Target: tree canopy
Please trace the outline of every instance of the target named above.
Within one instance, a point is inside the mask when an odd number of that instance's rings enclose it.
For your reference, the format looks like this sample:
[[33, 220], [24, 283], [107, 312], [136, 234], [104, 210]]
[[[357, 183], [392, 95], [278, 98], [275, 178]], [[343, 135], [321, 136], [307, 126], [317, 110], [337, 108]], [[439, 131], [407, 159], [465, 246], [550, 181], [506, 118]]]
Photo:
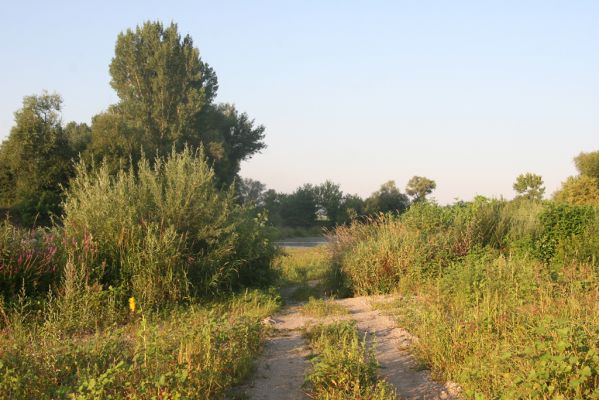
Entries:
[[436, 183], [432, 180], [425, 177], [419, 176], [413, 176], [408, 182], [406, 188], [406, 193], [413, 198], [413, 202], [417, 202], [426, 200], [426, 196], [431, 193], [436, 187]]
[[215, 169], [217, 181], [229, 185], [238, 174], [241, 162], [264, 148], [264, 127], [256, 124], [247, 114], [238, 112], [233, 105], [213, 103], [218, 89], [218, 81], [214, 71], [201, 57], [190, 36], [181, 37], [176, 24], [172, 23], [165, 28], [160, 22], [147, 22], [133, 30], [130, 29], [118, 35], [113, 59], [110, 65], [111, 83], [119, 98], [119, 102], [109, 107], [107, 111], [93, 118], [90, 152], [94, 157], [103, 159], [116, 168], [131, 157], [135, 162], [143, 153], [164, 156], [174, 147], [179, 150], [186, 145], [196, 148], [203, 146]]
[[586, 153], [582, 152], [574, 158], [574, 162], [579, 172], [579, 176], [572, 176], [562, 183], [562, 188], [553, 194], [556, 201], [581, 205], [590, 205], [599, 206], [599, 151]]
[[526, 173], [524, 174], [520, 174], [513, 185], [513, 189], [518, 193], [517, 198], [525, 198], [531, 200], [541, 200], [545, 192], [544, 182], [541, 176], [531, 173]]
[[575, 164], [580, 174], [599, 179], [599, 151], [595, 151], [586, 153], [582, 152], [576, 157], [574, 159]]
[[61, 124], [61, 112], [62, 100], [59, 95], [44, 93], [40, 95], [25, 96], [21, 110], [15, 111], [15, 125], [11, 130], [9, 135], [0, 148], [0, 201], [3, 208], [11, 210], [22, 223], [31, 225], [34, 221], [45, 224], [52, 213], [58, 213], [62, 190], [61, 185], [66, 183], [73, 172], [72, 158], [74, 154]]
[[366, 212], [370, 214], [391, 212], [402, 212], [406, 210], [409, 205], [409, 198], [398, 189], [394, 181], [389, 181], [380, 186], [379, 190], [373, 193], [366, 201]]

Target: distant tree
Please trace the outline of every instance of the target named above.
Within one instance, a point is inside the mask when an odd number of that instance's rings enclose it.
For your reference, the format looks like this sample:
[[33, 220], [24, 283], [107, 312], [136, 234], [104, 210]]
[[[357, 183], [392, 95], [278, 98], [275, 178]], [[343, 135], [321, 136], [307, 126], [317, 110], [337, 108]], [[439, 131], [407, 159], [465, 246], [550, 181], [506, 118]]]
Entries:
[[586, 175], [581, 175], [574, 177], [569, 177], [562, 185], [561, 189], [554, 194], [554, 201], [580, 205], [588, 205], [599, 206], [599, 179]]
[[239, 197], [242, 203], [248, 203], [252, 204], [256, 206], [264, 206], [264, 197], [266, 186], [262, 182], [248, 178], [243, 178], [239, 180], [238, 189]]
[[339, 185], [328, 180], [323, 183], [315, 187], [314, 190], [317, 207], [324, 210], [328, 219], [328, 226], [335, 226], [338, 222], [340, 217], [343, 195]]
[[408, 182], [406, 189], [406, 193], [411, 196], [414, 202], [417, 202], [426, 200], [426, 196], [431, 193], [436, 187], [436, 182], [425, 177], [417, 176], [413, 176]]
[[575, 164], [580, 174], [583, 175], [599, 179], [599, 151], [595, 151], [587, 153], [582, 152], [576, 157], [574, 159]]
[[513, 185], [513, 189], [518, 193], [517, 198], [523, 198], [531, 200], [541, 200], [545, 192], [545, 188], [543, 185], [544, 183], [542, 177], [538, 175], [530, 173], [526, 173], [524, 174], [520, 174]]
[[365, 215], [365, 201], [358, 195], [345, 194], [342, 200], [341, 211], [340, 216], [337, 222], [340, 224], [348, 223], [360, 217]]
[[263, 198], [263, 207], [268, 213], [268, 218], [271, 224], [275, 226], [283, 226], [283, 220], [281, 214], [281, 205], [283, 196], [272, 189], [269, 189], [264, 192], [262, 196]]
[[409, 205], [409, 200], [407, 196], [399, 191], [394, 181], [388, 181], [381, 186], [379, 190], [373, 193], [366, 201], [366, 212], [369, 214], [392, 212], [398, 212], [400, 213], [406, 210]]
[[66, 185], [73, 172], [72, 158], [74, 154], [62, 129], [60, 112], [62, 100], [58, 94], [44, 94], [24, 97], [23, 107], [15, 113], [15, 124], [7, 138], [0, 147], [0, 201], [3, 207], [8, 209], [18, 216], [23, 224], [31, 224], [35, 221], [39, 224], [48, 223], [51, 213], [59, 213], [62, 191], [61, 186]]
[[297, 189], [292, 194], [282, 195], [281, 194], [280, 213], [283, 225], [291, 227], [311, 227], [316, 226], [316, 216], [317, 208], [315, 190], [313, 186], [309, 184], [305, 184]]
[[216, 74], [201, 58], [190, 36], [181, 37], [175, 24], [165, 27], [159, 22], [147, 22], [133, 30], [128, 30], [118, 36], [115, 49], [115, 55], [110, 65], [111, 84], [121, 101], [93, 119], [90, 152], [97, 158], [101, 158], [116, 169], [130, 158], [135, 162], [143, 151], [147, 154], [167, 155], [174, 145], [178, 150], [187, 145], [194, 147], [203, 146], [215, 170], [218, 180], [222, 185], [231, 183], [239, 171], [240, 163], [265, 147], [263, 126], [255, 126], [254, 121], [245, 114], [239, 112], [231, 105], [213, 103], [218, 87]]

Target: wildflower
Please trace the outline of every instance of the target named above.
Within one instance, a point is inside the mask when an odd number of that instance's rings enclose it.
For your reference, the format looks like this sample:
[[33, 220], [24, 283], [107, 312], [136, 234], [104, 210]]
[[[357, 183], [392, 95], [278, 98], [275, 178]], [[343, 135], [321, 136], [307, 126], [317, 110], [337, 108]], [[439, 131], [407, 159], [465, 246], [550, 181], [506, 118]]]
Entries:
[[131, 312], [134, 312], [136, 308], [136, 302], [134, 297], [130, 297], [128, 301], [129, 303], [129, 308]]

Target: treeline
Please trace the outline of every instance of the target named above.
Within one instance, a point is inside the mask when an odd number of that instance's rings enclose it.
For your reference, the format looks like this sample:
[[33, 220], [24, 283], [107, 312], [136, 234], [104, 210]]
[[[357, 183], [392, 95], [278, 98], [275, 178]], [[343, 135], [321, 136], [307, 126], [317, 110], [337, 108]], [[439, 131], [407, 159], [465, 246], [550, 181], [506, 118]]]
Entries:
[[219, 87], [216, 73], [201, 57], [190, 36], [181, 37], [175, 24], [164, 27], [160, 22], [147, 22], [142, 26], [119, 34], [115, 47], [115, 54], [110, 64], [111, 85], [119, 97], [119, 101], [93, 117], [91, 124], [72, 122], [64, 123], [61, 118], [62, 98], [57, 94], [44, 93], [25, 97], [22, 108], [15, 112], [15, 124], [0, 148], [0, 207], [22, 225], [48, 225], [52, 216], [60, 217], [64, 190], [75, 173], [75, 161], [81, 159], [88, 163], [103, 164], [112, 173], [136, 164], [145, 153], [148, 160], [169, 155], [172, 150], [180, 151], [186, 146], [193, 150], [203, 147], [205, 156], [215, 172], [215, 183], [220, 188], [227, 188], [238, 175], [241, 161], [247, 159], [264, 148], [264, 127], [255, 123], [247, 114], [240, 112], [232, 105], [214, 102]]
[[[379, 189], [365, 199], [355, 194], [344, 193], [338, 184], [327, 180], [320, 185], [304, 184], [291, 193], [284, 193], [269, 189], [261, 182], [247, 178], [240, 179], [237, 183], [239, 201], [245, 204], [251, 204], [258, 210], [267, 213], [270, 224], [279, 228], [297, 228], [290, 230], [291, 234], [304, 232], [315, 233], [321, 228], [330, 228], [348, 224], [352, 221], [387, 213], [402, 214], [413, 204], [425, 202], [436, 187], [436, 181], [420, 176], [414, 176], [408, 181], [404, 193], [399, 189], [394, 181], [389, 181], [381, 185]], [[580, 154], [573, 160], [579, 172], [577, 176], [569, 177], [552, 197], [558, 202], [580, 205], [590, 205], [599, 206], [599, 151]], [[516, 178], [513, 188], [516, 194], [515, 198], [542, 201], [546, 191], [542, 177], [533, 173], [523, 173]]]
[[428, 178], [415, 176], [407, 183], [406, 192], [402, 193], [393, 180], [381, 185], [380, 189], [365, 199], [355, 194], [344, 193], [338, 184], [328, 181], [318, 185], [304, 184], [291, 193], [281, 193], [271, 189], [267, 190], [265, 185], [258, 181], [246, 178], [239, 181], [239, 197], [241, 202], [254, 205], [260, 210], [267, 212], [271, 224], [278, 227], [299, 228], [328, 228], [349, 223], [353, 220], [372, 215], [383, 213], [402, 213], [413, 203], [425, 201], [427, 195], [431, 194], [436, 187], [436, 183]]

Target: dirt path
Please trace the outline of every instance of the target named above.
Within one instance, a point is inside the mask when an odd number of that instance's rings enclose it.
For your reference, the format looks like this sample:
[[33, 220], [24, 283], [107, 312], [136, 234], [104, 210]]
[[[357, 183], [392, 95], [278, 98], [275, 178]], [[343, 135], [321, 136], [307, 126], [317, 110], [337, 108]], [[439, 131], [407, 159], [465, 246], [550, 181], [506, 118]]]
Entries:
[[[457, 399], [458, 387], [451, 384], [443, 385], [432, 380], [428, 371], [418, 370], [416, 362], [406, 349], [412, 339], [408, 332], [396, 327], [392, 319], [371, 308], [371, 301], [385, 301], [384, 297], [357, 297], [334, 301], [349, 309], [349, 315], [334, 318], [335, 320], [348, 319], [355, 320], [360, 331], [369, 333], [371, 342], [376, 342], [376, 355], [381, 367], [381, 375], [390, 383], [396, 387], [400, 399], [420, 400]], [[252, 380], [239, 389], [245, 395], [239, 398], [255, 400], [293, 400], [308, 399], [303, 387], [304, 377], [310, 366], [308, 359], [309, 349], [300, 329], [307, 325], [322, 322], [317, 319], [303, 316], [300, 311], [301, 304], [292, 304], [282, 309], [280, 313], [265, 321], [273, 327], [273, 334], [267, 339], [264, 352], [258, 361]], [[327, 322], [332, 322], [333, 318], [325, 318]]]
[[370, 337], [370, 342], [374, 341], [376, 345], [376, 357], [381, 367], [380, 375], [395, 387], [400, 399], [428, 400], [445, 399], [457, 399], [458, 389], [457, 385], [449, 383], [443, 384], [433, 381], [430, 377], [429, 371], [419, 369], [415, 360], [407, 349], [413, 338], [408, 332], [395, 326], [395, 322], [389, 317], [382, 314], [378, 311], [372, 309], [371, 302], [376, 301], [384, 301], [391, 298], [387, 297], [374, 296], [370, 297], [360, 297], [337, 300], [338, 303], [343, 305], [350, 311], [351, 319], [355, 320], [359, 331], [368, 333]]

